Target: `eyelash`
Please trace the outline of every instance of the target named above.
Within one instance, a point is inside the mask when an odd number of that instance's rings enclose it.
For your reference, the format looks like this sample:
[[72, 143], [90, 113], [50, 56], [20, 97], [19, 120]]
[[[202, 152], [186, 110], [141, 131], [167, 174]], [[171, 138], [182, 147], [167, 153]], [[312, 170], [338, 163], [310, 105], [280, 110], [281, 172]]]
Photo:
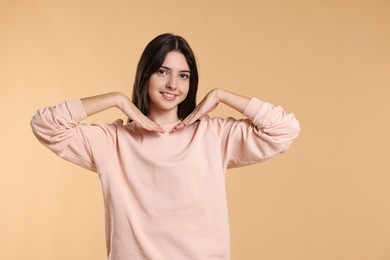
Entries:
[[180, 77], [184, 79], [188, 79], [190, 76], [187, 74], [180, 74]]
[[168, 72], [166, 70], [160, 69], [156, 72], [159, 74], [168, 74]]
[[[163, 69], [159, 69], [157, 72], [158, 74], [163, 75], [168, 75], [169, 72]], [[190, 77], [190, 75], [186, 74], [183, 73], [183, 74], [178, 75], [183, 79], [189, 79]]]

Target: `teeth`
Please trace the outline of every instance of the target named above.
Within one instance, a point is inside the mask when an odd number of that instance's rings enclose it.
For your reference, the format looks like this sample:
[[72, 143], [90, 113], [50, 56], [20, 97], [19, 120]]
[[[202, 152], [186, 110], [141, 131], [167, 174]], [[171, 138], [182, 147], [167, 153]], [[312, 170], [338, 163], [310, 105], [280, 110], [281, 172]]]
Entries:
[[165, 93], [163, 93], [163, 95], [169, 98], [174, 98], [175, 96], [176, 95]]

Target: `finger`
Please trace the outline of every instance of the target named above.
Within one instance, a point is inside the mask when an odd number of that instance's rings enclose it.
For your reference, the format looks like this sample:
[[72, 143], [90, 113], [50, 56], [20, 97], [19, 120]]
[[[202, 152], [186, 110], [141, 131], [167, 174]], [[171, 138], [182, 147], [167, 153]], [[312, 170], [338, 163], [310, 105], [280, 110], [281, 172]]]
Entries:
[[184, 123], [183, 125], [181, 121], [180, 123], [179, 123], [175, 126], [172, 128], [172, 132], [174, 132], [183, 128], [184, 128]]
[[198, 120], [200, 120], [204, 118], [209, 112], [214, 110], [218, 105], [218, 103], [215, 103], [210, 109], [204, 110], [206, 109], [200, 110], [202, 109], [197, 110], [195, 114], [190, 118], [186, 124], [187, 125], [193, 124], [194, 123]]
[[187, 123], [193, 115], [194, 112], [191, 113], [191, 114], [187, 116], [184, 120], [180, 121], [173, 129], [173, 130], [177, 130], [181, 129], [185, 127]]
[[199, 119], [201, 119], [204, 115], [204, 113], [202, 111], [198, 110], [199, 111], [195, 111], [195, 113], [190, 116], [186, 121], [185, 123], [184, 121], [184, 125], [186, 126], [190, 125], [194, 123]]
[[122, 110], [128, 117], [129, 118], [137, 123], [143, 128], [146, 130], [151, 131], [164, 133], [165, 131], [162, 126], [151, 120], [147, 117], [132, 103], [130, 103], [130, 109], [129, 109]]
[[135, 121], [143, 128], [146, 130], [156, 132], [164, 133], [165, 131], [162, 126], [161, 126], [155, 122], [151, 120], [147, 117], [145, 115], [141, 114], [140, 116], [139, 114], [139, 118], [133, 120]]
[[197, 113], [193, 113], [191, 114], [181, 122], [175, 126], [172, 130], [174, 131], [182, 129], [185, 127], [190, 125], [194, 123], [195, 121], [196, 123], [197, 117]]
[[153, 121], [148, 119], [143, 122], [143, 124], [141, 124], [143, 128], [149, 131], [158, 132], [164, 133], [165, 131], [163, 127]]
[[182, 121], [176, 126], [180, 129], [183, 128], [188, 125], [188, 124], [195, 114], [195, 112], [192, 113], [186, 117], [183, 121]]
[[122, 119], [118, 119], [114, 121], [113, 124], [116, 124], [123, 125], [123, 121], [124, 122]]

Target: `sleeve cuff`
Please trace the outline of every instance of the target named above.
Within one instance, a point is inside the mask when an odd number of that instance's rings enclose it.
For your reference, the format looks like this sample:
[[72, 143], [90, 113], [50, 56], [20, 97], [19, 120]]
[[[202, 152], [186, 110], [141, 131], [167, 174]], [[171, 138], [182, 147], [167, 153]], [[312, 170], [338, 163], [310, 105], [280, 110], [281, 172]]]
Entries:
[[246, 107], [243, 113], [243, 115], [250, 119], [254, 119], [258, 113], [263, 102], [262, 102], [256, 98], [251, 98]]
[[74, 100], [70, 100], [65, 102], [73, 121], [76, 122], [78, 122], [87, 118], [87, 115], [83, 105], [80, 99], [76, 99]]

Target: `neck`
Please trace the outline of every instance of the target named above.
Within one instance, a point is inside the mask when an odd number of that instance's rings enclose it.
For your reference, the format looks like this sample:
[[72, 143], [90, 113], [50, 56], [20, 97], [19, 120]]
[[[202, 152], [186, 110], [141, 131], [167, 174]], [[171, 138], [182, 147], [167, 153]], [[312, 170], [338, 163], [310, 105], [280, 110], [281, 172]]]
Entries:
[[152, 111], [148, 114], [148, 118], [161, 125], [174, 123], [178, 121], [179, 121], [179, 119], [177, 115], [177, 110], [171, 110], [169, 111]]

